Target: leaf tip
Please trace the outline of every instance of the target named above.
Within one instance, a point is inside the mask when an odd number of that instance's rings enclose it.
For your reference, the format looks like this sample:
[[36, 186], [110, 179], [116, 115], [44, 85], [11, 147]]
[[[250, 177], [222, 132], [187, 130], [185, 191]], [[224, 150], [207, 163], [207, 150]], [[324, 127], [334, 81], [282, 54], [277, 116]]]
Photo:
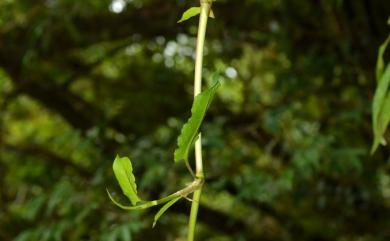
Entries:
[[215, 17], [214, 13], [212, 9], [210, 9], [209, 17], [215, 19]]

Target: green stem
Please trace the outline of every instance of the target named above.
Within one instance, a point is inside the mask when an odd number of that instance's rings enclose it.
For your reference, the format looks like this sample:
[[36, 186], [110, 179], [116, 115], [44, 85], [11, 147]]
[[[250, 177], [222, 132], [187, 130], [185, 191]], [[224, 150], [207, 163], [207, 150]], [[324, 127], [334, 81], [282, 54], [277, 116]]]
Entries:
[[149, 201], [143, 203], [139, 205], [133, 206], [128, 206], [120, 204], [120, 203], [113, 198], [108, 190], [107, 189], [107, 193], [112, 202], [118, 206], [119, 207], [125, 210], [133, 210], [144, 209], [165, 203], [173, 199], [180, 197], [185, 197], [190, 194], [202, 187], [204, 180], [202, 179], [195, 179], [191, 184], [184, 188], [166, 197], [157, 200]]
[[[211, 7], [212, 0], [200, 0], [201, 8], [198, 30], [196, 50], [195, 68], [194, 85], [194, 97], [201, 93], [202, 79], [202, 71], [203, 53], [207, 22]], [[194, 241], [196, 223], [202, 189], [202, 185], [194, 192], [190, 215], [189, 222], [187, 241]], [[199, 137], [195, 143], [195, 153], [196, 173], [196, 177], [204, 181], [203, 165], [202, 156], [202, 149], [201, 134], [199, 134]]]
[[197, 217], [197, 215], [199, 207], [199, 203], [201, 195], [202, 187], [201, 188], [194, 192], [193, 197], [191, 208], [190, 218], [189, 223], [189, 227], [187, 241], [194, 241], [195, 233], [195, 229]]

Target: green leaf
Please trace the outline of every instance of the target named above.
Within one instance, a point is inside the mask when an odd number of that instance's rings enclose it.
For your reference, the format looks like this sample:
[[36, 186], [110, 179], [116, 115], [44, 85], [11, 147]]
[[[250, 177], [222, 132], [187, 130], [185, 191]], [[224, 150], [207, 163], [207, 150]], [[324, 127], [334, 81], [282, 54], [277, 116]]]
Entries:
[[113, 170], [117, 180], [123, 192], [128, 198], [132, 204], [136, 206], [137, 202], [141, 201], [137, 194], [137, 188], [134, 175], [133, 174], [133, 170], [131, 162], [129, 158], [116, 156], [116, 157], [113, 164]]
[[370, 153], [374, 153], [380, 143], [385, 144], [385, 141], [383, 137], [390, 120], [390, 94], [389, 90], [390, 80], [390, 63], [386, 67], [385, 71], [382, 75], [376, 89], [373, 101], [373, 120], [374, 142]]
[[177, 23], [183, 22], [193, 17], [198, 15], [199, 13], [200, 15], [201, 8], [199, 7], [192, 7], [190, 8], [184, 12], [181, 18]]
[[218, 80], [212, 87], [201, 93], [195, 97], [193, 104], [191, 109], [192, 115], [187, 122], [182, 128], [181, 133], [177, 140], [178, 145], [174, 153], [174, 158], [175, 162], [182, 160], [188, 161], [188, 154], [192, 144], [197, 137], [199, 129], [203, 120], [207, 110], [214, 96], [216, 91], [220, 85], [220, 83]]
[[179, 200], [181, 199], [181, 197], [177, 197], [177, 198], [171, 200], [164, 205], [156, 214], [154, 218], [154, 221], [152, 227], [154, 228], [156, 224], [160, 217], [164, 214], [167, 209], [168, 209], [175, 203]]
[[[181, 18], [177, 23], [180, 23], [185, 21], [200, 14], [201, 10], [201, 8], [199, 7], [192, 7], [190, 8], [184, 12]], [[209, 17], [214, 18], [215, 18], [215, 16], [212, 10], [210, 9]]]
[[377, 61], [376, 70], [376, 78], [377, 82], [379, 82], [381, 77], [383, 73], [384, 67], [384, 61], [383, 56], [385, 52], [386, 48], [390, 41], [390, 34], [385, 41], [379, 48]]

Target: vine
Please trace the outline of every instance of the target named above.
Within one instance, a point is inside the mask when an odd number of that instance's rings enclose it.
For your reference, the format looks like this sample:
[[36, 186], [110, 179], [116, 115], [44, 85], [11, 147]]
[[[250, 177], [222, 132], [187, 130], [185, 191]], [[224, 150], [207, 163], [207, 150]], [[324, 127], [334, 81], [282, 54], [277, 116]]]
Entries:
[[[180, 134], [177, 140], [177, 147], [174, 153], [174, 162], [184, 161], [190, 173], [194, 179], [192, 183], [178, 191], [161, 199], [149, 201], [144, 201], [138, 196], [135, 176], [133, 174], [133, 169], [131, 161], [128, 157], [116, 157], [113, 163], [113, 171], [123, 193], [129, 200], [132, 205], [124, 205], [115, 200], [108, 190], [107, 191], [109, 197], [114, 204], [125, 210], [133, 210], [144, 209], [164, 204], [154, 217], [153, 228], [161, 216], [174, 204], [183, 198], [188, 199], [187, 196], [193, 194], [189, 221], [187, 241], [193, 241], [195, 236], [195, 230], [197, 217], [204, 179], [204, 175], [202, 155], [202, 141], [201, 134], [199, 130], [206, 113], [219, 86], [220, 82], [216, 79], [213, 86], [202, 92], [202, 74], [203, 52], [207, 25], [208, 17], [215, 17], [211, 9], [212, 4], [212, 0], [200, 0], [200, 7], [193, 7], [184, 12], [181, 18], [178, 22], [183, 22], [195, 16], [199, 15], [199, 21], [196, 48], [195, 64], [194, 83], [194, 99], [191, 110], [191, 116], [183, 126]], [[193, 144], [195, 147], [195, 173], [191, 168], [189, 161], [189, 153]]]

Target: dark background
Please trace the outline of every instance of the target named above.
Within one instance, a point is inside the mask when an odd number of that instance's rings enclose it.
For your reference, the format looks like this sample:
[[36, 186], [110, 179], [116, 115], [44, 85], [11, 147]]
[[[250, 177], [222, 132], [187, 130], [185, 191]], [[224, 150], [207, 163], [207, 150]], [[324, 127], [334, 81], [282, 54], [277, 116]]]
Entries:
[[[105, 192], [106, 187], [121, 197], [111, 167], [116, 153], [129, 156], [133, 160], [140, 196], [144, 199], [155, 199], [184, 187], [191, 179], [182, 163], [174, 166], [173, 153], [180, 128], [189, 116], [192, 99], [193, 63], [197, 18], [181, 24], [175, 23], [186, 8], [198, 5], [198, 1], [135, 0], [0, 0], [0, 241], [100, 240], [105, 241], [156, 240], [185, 241], [189, 201], [181, 201], [171, 208], [155, 228], [151, 229], [153, 215], [158, 209], [130, 212], [120, 210], [110, 202]], [[207, 181], [201, 203], [197, 233], [198, 241], [293, 241], [351, 241], [390, 240], [390, 177], [389, 146], [382, 147], [372, 156], [368, 153], [372, 143], [371, 116], [371, 102], [375, 88], [375, 69], [378, 47], [387, 37], [390, 29], [386, 24], [390, 11], [390, 0], [221, 0], [212, 5], [217, 19], [209, 20], [204, 65], [205, 87], [213, 73], [220, 73], [223, 84], [219, 90], [203, 125], [205, 170]]]

